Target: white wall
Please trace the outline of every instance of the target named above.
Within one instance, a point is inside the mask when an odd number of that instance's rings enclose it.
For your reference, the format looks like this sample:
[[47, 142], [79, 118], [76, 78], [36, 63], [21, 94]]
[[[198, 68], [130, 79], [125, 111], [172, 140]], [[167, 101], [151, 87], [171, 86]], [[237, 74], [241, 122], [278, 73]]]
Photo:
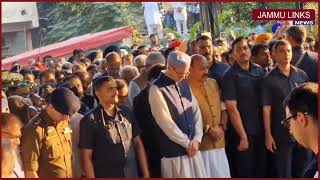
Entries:
[[2, 26], [3, 24], [14, 23], [27, 22], [31, 22], [30, 26], [27, 28], [35, 28], [39, 27], [38, 12], [36, 2], [1, 2], [2, 16], [1, 15], [2, 21]]

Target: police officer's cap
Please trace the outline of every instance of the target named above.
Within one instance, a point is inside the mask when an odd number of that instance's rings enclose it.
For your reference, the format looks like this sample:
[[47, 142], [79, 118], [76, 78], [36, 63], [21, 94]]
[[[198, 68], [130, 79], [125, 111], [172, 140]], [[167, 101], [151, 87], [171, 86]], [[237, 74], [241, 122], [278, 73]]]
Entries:
[[75, 113], [80, 109], [81, 105], [80, 99], [70, 90], [68, 88], [62, 87], [58, 87], [60, 88], [56, 88], [51, 94], [49, 99], [49, 103], [51, 103], [55, 110], [56, 110], [62, 114], [67, 115], [71, 115]]

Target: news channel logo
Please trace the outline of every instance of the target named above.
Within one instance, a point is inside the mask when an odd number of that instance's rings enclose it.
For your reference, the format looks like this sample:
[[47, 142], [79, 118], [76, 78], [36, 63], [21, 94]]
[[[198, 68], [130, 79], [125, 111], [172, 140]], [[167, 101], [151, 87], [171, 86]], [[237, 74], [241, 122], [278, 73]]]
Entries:
[[291, 21], [293, 26], [294, 25], [307, 25], [311, 26], [312, 25], [316, 25], [316, 20], [315, 22], [316, 14], [315, 16], [316, 13], [314, 9], [254, 9], [252, 12], [252, 16], [253, 20], [260, 21], [268, 21], [272, 20], [283, 21]]
[[315, 25], [315, 21], [293, 21], [294, 22], [291, 24], [295, 25], [304, 25], [311, 26]]

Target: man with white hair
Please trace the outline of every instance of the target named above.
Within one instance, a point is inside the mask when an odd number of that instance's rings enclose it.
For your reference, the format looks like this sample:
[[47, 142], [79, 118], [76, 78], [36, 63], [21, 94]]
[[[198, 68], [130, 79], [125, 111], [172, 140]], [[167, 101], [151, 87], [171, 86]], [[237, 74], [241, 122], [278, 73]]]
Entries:
[[151, 111], [157, 125], [155, 132], [156, 136], [155, 140], [159, 143], [161, 158], [161, 172], [163, 178], [199, 178], [206, 177], [206, 174], [203, 162], [198, 148], [203, 134], [201, 113], [195, 97], [194, 97], [188, 84], [185, 78], [188, 76], [191, 59], [187, 54], [178, 51], [174, 51], [169, 54], [168, 58], [167, 69], [163, 71], [151, 87], [149, 93], [149, 100]]
[[145, 63], [147, 56], [143, 54], [139, 55], [134, 58], [134, 67], [135, 65], [138, 69], [140, 74], [141, 72], [142, 74], [143, 69], [145, 69]]
[[[147, 56], [146, 57], [144, 64], [144, 69], [143, 69], [140, 71], [140, 75], [133, 79], [129, 85], [129, 92], [128, 97], [129, 95], [129, 101], [132, 106], [133, 99], [140, 91], [148, 85], [148, 73], [152, 66], [156, 64], [161, 64], [165, 65], [165, 59], [161, 53], [157, 52], [152, 52], [154, 53], [151, 53]], [[140, 54], [138, 57], [141, 56]]]
[[14, 165], [14, 160], [15, 162], [14, 153], [14, 149], [15, 149], [11, 143], [7, 140], [2, 140], [1, 143], [2, 150], [1, 157], [1, 165], [2, 163], [1, 170], [1, 178], [17, 178], [16, 174], [15, 176]]
[[[22, 167], [19, 144], [20, 146], [21, 129], [23, 126], [23, 124], [19, 118], [19, 117], [11, 113], [9, 109], [8, 100], [4, 92], [2, 90], [2, 104], [1, 102], [2, 113], [1, 126], [2, 124], [1, 131], [1, 140], [3, 144], [5, 140], [6, 141], [12, 146], [12, 151], [10, 151], [10, 153], [12, 152], [13, 160], [12, 164], [13, 166], [13, 170], [14, 178], [24, 178], [24, 172]], [[2, 154], [2, 163], [4, 163], [5, 159], [4, 154]], [[11, 166], [6, 163], [1, 166], [6, 166], [6, 167]], [[6, 177], [4, 172], [2, 171], [2, 177]], [[2, 147], [3, 152], [5, 151], [4, 147]], [[2, 167], [2, 170], [3, 170], [4, 167]]]
[[138, 76], [139, 75], [139, 71], [138, 71], [137, 67], [129, 65], [125, 65], [127, 66], [122, 67], [122, 69], [120, 69], [120, 79], [126, 80], [124, 81], [128, 84], [130, 84], [131, 80]]

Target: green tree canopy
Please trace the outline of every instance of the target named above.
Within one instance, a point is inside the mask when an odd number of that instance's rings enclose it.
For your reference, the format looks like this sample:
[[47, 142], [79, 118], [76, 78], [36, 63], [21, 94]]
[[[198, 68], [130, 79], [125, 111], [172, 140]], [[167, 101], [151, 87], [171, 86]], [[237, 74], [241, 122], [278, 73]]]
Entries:
[[[118, 27], [129, 25], [139, 30], [144, 27], [144, 23], [143, 12], [143, 8], [141, 2], [123, 2], [119, 3], [109, 2], [63, 2], [59, 3], [44, 3], [39, 5], [40, 15], [42, 11], [49, 19], [49, 26], [51, 26], [51, 30], [46, 34], [43, 40], [43, 44], [49, 44], [66, 40], [70, 38], [82, 35], [89, 33], [93, 33]], [[41, 9], [45, 7], [47, 9]]]

